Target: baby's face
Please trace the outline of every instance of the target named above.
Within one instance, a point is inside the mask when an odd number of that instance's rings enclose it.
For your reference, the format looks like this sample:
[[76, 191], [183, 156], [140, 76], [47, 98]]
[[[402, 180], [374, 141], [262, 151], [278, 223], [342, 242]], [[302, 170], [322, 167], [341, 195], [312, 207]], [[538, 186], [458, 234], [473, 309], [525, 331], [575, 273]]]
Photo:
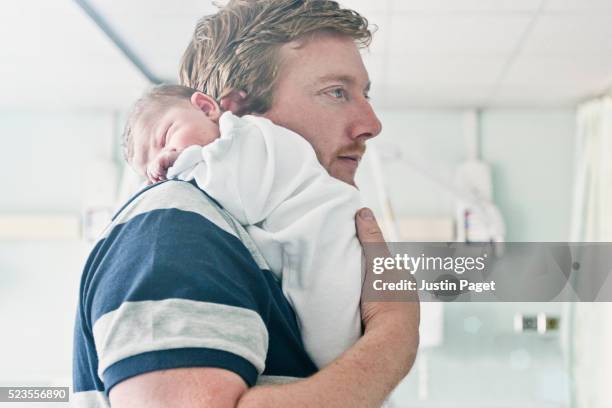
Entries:
[[143, 175], [147, 165], [163, 151], [170, 150], [181, 151], [187, 147], [194, 145], [207, 145], [219, 137], [219, 128], [218, 123], [214, 121], [202, 111], [198, 109], [187, 101], [175, 105], [163, 110], [157, 116], [149, 115], [148, 121], [145, 117], [139, 121], [134, 130], [134, 165]]

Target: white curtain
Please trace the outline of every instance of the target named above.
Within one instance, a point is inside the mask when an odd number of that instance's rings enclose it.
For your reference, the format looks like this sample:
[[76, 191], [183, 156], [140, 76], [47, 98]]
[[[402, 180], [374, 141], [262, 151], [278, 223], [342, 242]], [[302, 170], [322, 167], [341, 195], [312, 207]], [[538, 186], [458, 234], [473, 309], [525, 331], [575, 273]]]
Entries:
[[[577, 123], [576, 169], [571, 240], [579, 242], [612, 242], [612, 97], [604, 97], [586, 103], [578, 108]], [[612, 407], [612, 303], [582, 303], [573, 303], [571, 316], [569, 337], [570, 341], [569, 356], [573, 387], [572, 400], [572, 408], [605, 408]]]

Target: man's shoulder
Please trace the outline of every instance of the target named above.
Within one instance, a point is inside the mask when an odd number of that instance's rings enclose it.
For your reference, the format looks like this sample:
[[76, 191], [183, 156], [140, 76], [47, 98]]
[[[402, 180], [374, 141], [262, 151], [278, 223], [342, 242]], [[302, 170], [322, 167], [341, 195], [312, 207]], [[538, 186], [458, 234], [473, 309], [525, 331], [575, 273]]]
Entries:
[[[180, 181], [169, 181], [146, 188], [134, 196], [115, 215], [112, 222], [93, 248], [83, 272], [83, 295], [91, 295], [104, 300], [104, 307], [93, 310], [94, 321], [101, 315], [119, 306], [126, 301], [141, 301], [181, 297], [190, 292], [189, 298], [217, 302], [221, 304], [247, 306], [238, 297], [265, 299], [268, 286], [263, 258], [242, 226], [236, 223], [231, 216], [194, 184]], [[137, 291], [128, 293], [117, 292], [115, 282], [139, 287]]]
[[[145, 188], [129, 200], [117, 213], [92, 250], [83, 275], [93, 277], [85, 280], [98, 282], [98, 287], [87, 285], [83, 288], [87, 291], [94, 290], [98, 293], [107, 290], [101, 283], [121, 280], [125, 282], [150, 282], [152, 286], [140, 291], [144, 301], [147, 297], [166, 298], [176, 296], [172, 288], [181, 293], [187, 282], [194, 287], [201, 286], [215, 287], [209, 280], [219, 283], [227, 279], [218, 280], [218, 276], [231, 277], [231, 281], [245, 283], [260, 278], [261, 272], [265, 267], [263, 258], [244, 229], [232, 219], [230, 215], [200, 189], [192, 183], [172, 180]], [[221, 296], [225, 291], [219, 288], [213, 297]], [[117, 307], [124, 299], [118, 297], [113, 307]], [[167, 280], [169, 282], [162, 288], [156, 284]], [[227, 303], [224, 299], [218, 298], [219, 303]], [[109, 292], [107, 298], [116, 298]]]
[[211, 197], [193, 182], [174, 180], [169, 180], [145, 188], [136, 194], [117, 212], [102, 238], [107, 237], [111, 231], [120, 229], [129, 223], [138, 228], [150, 231], [154, 227], [160, 228], [160, 224], [168, 228], [164, 233], [178, 235], [178, 239], [184, 241], [183, 234], [193, 233], [198, 235], [201, 241], [211, 244], [220, 241], [214, 238], [222, 238], [222, 245], [228, 243], [235, 247], [243, 247], [260, 269], [269, 269], [267, 262], [246, 230], [229, 212], [224, 209]]
[[204, 218], [222, 230], [232, 235], [239, 235], [235, 224], [230, 217], [214, 200], [192, 183], [175, 180], [168, 180], [145, 188], [134, 195], [115, 215], [105, 234], [106, 235], [116, 227], [142, 218], [147, 214], [155, 214], [169, 221], [178, 213], [184, 213], [196, 219]]

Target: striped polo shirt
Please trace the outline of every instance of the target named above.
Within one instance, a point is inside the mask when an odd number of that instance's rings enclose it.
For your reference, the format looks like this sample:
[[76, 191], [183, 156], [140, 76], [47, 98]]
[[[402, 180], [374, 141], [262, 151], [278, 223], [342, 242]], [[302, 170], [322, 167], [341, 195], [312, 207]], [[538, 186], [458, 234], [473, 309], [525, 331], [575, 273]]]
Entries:
[[193, 183], [168, 180], [145, 189], [132, 198], [116, 215], [91, 252], [82, 274], [74, 335], [73, 400], [75, 406], [92, 407], [109, 407], [108, 392], [114, 385], [128, 378], [152, 371], [184, 367], [213, 367], [227, 369], [241, 376], [248, 385], [283, 381], [309, 376], [317, 370], [304, 349], [295, 316], [277, 281], [245, 230], [223, 209]]

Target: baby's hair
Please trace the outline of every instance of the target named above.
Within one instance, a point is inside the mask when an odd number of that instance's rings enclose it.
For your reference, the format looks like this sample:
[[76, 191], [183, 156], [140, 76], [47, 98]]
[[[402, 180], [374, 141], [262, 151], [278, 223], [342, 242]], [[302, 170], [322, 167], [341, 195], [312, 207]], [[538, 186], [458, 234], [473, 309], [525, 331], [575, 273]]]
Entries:
[[134, 156], [134, 140], [133, 136], [134, 128], [141, 119], [144, 119], [152, 114], [157, 114], [161, 109], [166, 108], [172, 104], [181, 101], [189, 101], [191, 97], [196, 90], [182, 85], [174, 85], [162, 84], [154, 87], [137, 100], [130, 111], [122, 136], [122, 147], [125, 160], [131, 164]]

